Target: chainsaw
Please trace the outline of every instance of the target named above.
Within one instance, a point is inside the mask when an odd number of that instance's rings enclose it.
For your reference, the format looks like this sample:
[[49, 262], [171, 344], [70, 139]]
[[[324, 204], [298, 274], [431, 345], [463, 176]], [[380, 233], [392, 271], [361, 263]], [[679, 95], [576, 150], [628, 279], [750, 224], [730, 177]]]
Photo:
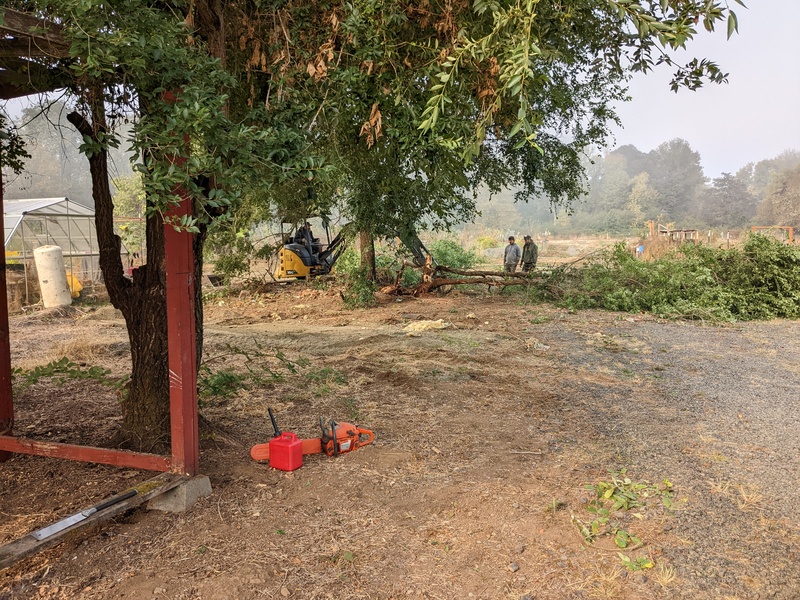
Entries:
[[[354, 450], [372, 443], [374, 439], [373, 431], [359, 427], [353, 424], [342, 422], [337, 424], [332, 418], [327, 425], [321, 416], [319, 420], [321, 436], [317, 438], [301, 439], [303, 455], [324, 453], [329, 456], [337, 456]], [[259, 461], [264, 461], [270, 459], [270, 443], [256, 444], [251, 449], [250, 454], [253, 459]], [[273, 426], [276, 432], [276, 436], [280, 434], [270, 410], [270, 416], [273, 422]]]

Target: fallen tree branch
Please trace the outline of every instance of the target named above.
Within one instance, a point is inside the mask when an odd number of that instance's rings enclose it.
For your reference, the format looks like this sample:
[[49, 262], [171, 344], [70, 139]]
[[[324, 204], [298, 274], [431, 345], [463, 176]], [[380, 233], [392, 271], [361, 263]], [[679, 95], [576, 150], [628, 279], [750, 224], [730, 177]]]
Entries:
[[486, 285], [490, 287], [499, 287], [503, 289], [508, 286], [521, 285], [529, 285], [533, 282], [529, 279], [508, 280], [503, 278], [481, 277], [474, 277], [472, 278], [453, 279], [451, 278], [435, 278], [419, 284], [410, 290], [411, 295], [418, 296], [432, 291], [443, 286], [458, 285]]
[[487, 277], [516, 278], [525, 280], [529, 280], [535, 277], [542, 278], [541, 274], [534, 271], [527, 273], [518, 272], [512, 273], [504, 271], [463, 270], [459, 269], [455, 269], [442, 265], [438, 265], [435, 270], [436, 274], [440, 271], [445, 273], [449, 273], [466, 276]]

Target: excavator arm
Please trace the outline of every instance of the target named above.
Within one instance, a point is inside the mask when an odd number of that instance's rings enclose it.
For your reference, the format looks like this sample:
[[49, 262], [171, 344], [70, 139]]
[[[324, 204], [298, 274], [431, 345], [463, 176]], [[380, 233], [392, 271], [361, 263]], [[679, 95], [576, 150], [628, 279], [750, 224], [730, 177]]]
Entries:
[[438, 264], [418, 236], [414, 230], [410, 228], [403, 231], [398, 231], [397, 235], [403, 244], [407, 247], [414, 257], [413, 261], [416, 266], [421, 267], [425, 265], [427, 256], [431, 255], [431, 259], [434, 266]]
[[335, 237], [324, 251], [320, 252], [319, 257], [321, 263], [327, 265], [328, 272], [332, 269], [335, 263], [341, 254], [347, 247], [347, 241], [344, 228]]

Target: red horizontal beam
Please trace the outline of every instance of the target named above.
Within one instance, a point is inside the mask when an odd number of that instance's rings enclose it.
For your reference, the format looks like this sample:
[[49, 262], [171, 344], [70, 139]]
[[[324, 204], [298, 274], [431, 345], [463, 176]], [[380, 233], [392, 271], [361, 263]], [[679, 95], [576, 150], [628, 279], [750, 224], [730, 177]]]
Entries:
[[171, 458], [161, 455], [100, 448], [94, 447], [34, 440], [4, 435], [0, 435], [0, 451], [4, 451], [48, 457], [74, 460], [163, 472], [170, 471], [172, 464]]

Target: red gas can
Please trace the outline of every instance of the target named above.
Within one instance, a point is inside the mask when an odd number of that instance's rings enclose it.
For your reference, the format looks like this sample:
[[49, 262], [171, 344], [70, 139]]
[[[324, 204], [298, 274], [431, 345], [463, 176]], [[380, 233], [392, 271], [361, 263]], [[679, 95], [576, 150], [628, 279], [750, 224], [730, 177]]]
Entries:
[[271, 439], [269, 443], [269, 462], [271, 467], [285, 471], [292, 471], [301, 467], [303, 463], [302, 458], [302, 442], [294, 433], [288, 432], [284, 432], [277, 436]]

